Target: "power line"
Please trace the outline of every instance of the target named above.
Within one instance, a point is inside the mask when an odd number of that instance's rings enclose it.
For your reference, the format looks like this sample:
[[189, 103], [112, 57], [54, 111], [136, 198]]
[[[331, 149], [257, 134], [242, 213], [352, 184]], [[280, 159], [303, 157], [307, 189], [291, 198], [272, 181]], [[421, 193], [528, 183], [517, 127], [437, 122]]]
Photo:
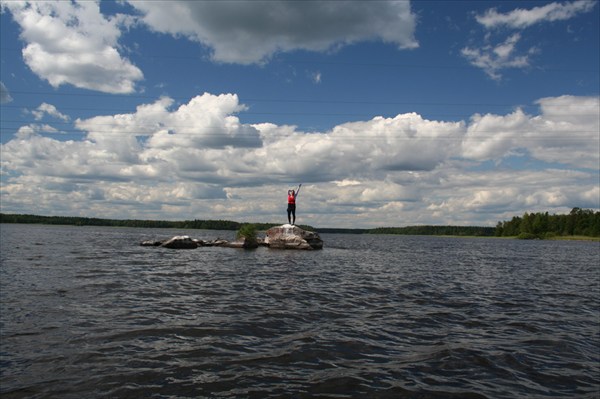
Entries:
[[[267, 98], [245, 97], [237, 94], [241, 106], [246, 102], [267, 103], [292, 103], [327, 104], [360, 105], [402, 105], [425, 106], [472, 106], [495, 107], [523, 107], [537, 106], [539, 105], [527, 104], [501, 103], [477, 102], [443, 102], [437, 101], [433, 102], [423, 101], [387, 101], [365, 100], [323, 99], [299, 98]], [[15, 95], [20, 94], [25, 95], [71, 97], [109, 97], [112, 99], [118, 98], [126, 100], [133, 99], [145, 99], [155, 102], [162, 98], [167, 98], [179, 101], [188, 101], [196, 97], [182, 96], [176, 96], [174, 97], [166, 95], [160, 97], [145, 95], [119, 95], [107, 93], [74, 93], [60, 92], [38, 91], [27, 91], [11, 90], [10, 94]], [[4, 104], [0, 108], [17, 108], [27, 107], [27, 105], [18, 106]], [[564, 104], [545, 104], [544, 107], [564, 107]], [[248, 113], [243, 110], [239, 112]], [[86, 108], [89, 109], [98, 109], [96, 108]]]
[[[454, 70], [470, 70], [474, 68], [472, 64], [457, 65], [419, 63], [420, 64], [400, 63], [372, 62], [340, 61], [299, 60], [289, 60], [284, 63], [290, 65], [298, 64], [301, 65], [320, 65], [325, 66], [381, 68], [406, 69], [431, 69]], [[182, 60], [190, 60], [205, 61], [206, 57], [202, 55], [162, 54], [134, 54], [135, 58], [165, 59]], [[538, 67], [534, 70], [548, 72], [592, 72], [597, 73], [599, 69], [577, 68], [545, 67]], [[0, 51], [5, 51], [18, 52], [23, 50], [20, 48], [10, 47], [0, 47]], [[271, 64], [277, 64], [278, 60], [273, 60]]]
[[[386, 130], [386, 133], [398, 134], [394, 136], [386, 135], [339, 135], [335, 136], [330, 133], [319, 133], [297, 132], [297, 135], [315, 135], [346, 140], [403, 140], [463, 140], [467, 139], [486, 140], [495, 139], [540, 140], [564, 140], [583, 141], [600, 139], [600, 136], [591, 138], [588, 134], [596, 134], [596, 131], [569, 131], [569, 136], [555, 135], [547, 135], [525, 136], [517, 135], [513, 133], [520, 133], [524, 134], [537, 132], [529, 130], [513, 131], [508, 135], [494, 136], [485, 134], [502, 134], [502, 132], [494, 131], [478, 131], [475, 135], [465, 131], [462, 135], [442, 136], [433, 135], [401, 136], [404, 130]], [[224, 133], [225, 127], [209, 127], [202, 130], [187, 130], [172, 132], [173, 127], [164, 126], [157, 130], [145, 131], [141, 130], [121, 131], [92, 129], [87, 131], [68, 129], [58, 130], [54, 132], [40, 131], [35, 133], [51, 136], [72, 135], [87, 135], [91, 133], [97, 134], [141, 137], [146, 136], [151, 137], [159, 133], [167, 133], [167, 137], [175, 138], [179, 137], [216, 138], [245, 141], [256, 138], [268, 139], [273, 138], [281, 139], [292, 136], [287, 134], [271, 134], [263, 138], [257, 130], [257, 135], [238, 135], [231, 137]], [[15, 131], [5, 132], [6, 128], [0, 128], [0, 135], [14, 135]]]
[[[516, 104], [500, 103], [483, 103], [479, 102], [469, 103], [441, 102], [403, 101], [384, 101], [362, 100], [323, 99], [318, 99], [300, 98], [296, 99], [292, 98], [261, 98], [245, 97], [238, 95], [240, 102], [290, 103], [304, 103], [327, 104], [343, 104], [366, 105], [428, 105], [451, 106], [485, 106], [514, 107]], [[10, 91], [11, 95], [21, 94], [28, 95], [37, 95], [85, 97], [117, 97], [125, 99], [130, 99], [135, 98], [153, 100], [160, 99], [155, 96], [133, 95], [119, 95], [104, 93], [74, 93], [38, 91]], [[164, 96], [174, 100], [182, 100], [186, 101], [192, 99], [189, 97], [178, 97]]]
[[[185, 128], [197, 128], [196, 124], [166, 124], [159, 122], [160, 123], [146, 124], [142, 124], [134, 123], [135, 127], [142, 128], [164, 130], [170, 130]], [[73, 125], [73, 122], [69, 121], [61, 121], [45, 122], [35, 119], [21, 119], [19, 120], [3, 120], [4, 123], [8, 123], [25, 124], [22, 126], [35, 125]], [[118, 123], [101, 123], [95, 122], [93, 123], [86, 123], [86, 127], [93, 126], [113, 126], [116, 128], [126, 128]], [[222, 129], [228, 127], [224, 125], [214, 125], [202, 126], [202, 129]], [[575, 130], [566, 130], [570, 132], [591, 133], [600, 133], [594, 130], [587, 131]], [[511, 131], [518, 132], [528, 132], [533, 129], [518, 129]], [[482, 130], [479, 132], [489, 133], [498, 132], [497, 130]], [[250, 126], [255, 125], [252, 123], [239, 123], [243, 126]], [[1, 127], [1, 129], [6, 129], [6, 127]], [[458, 123], [456, 122], [448, 122], [451, 123]]]
[[[367, 117], [384, 116], [380, 113], [347, 113], [325, 112], [300, 112], [296, 111], [292, 112], [287, 112], [283, 111], [279, 112], [272, 112], [241, 111], [231, 115], [250, 116], [258, 115], [273, 116], [321, 116], [325, 117], [332, 116], [357, 117]], [[67, 110], [76, 111], [90, 111], [113, 112], [117, 115], [128, 114], [126, 110], [113, 108], [87, 107], [66, 107], [60, 106], [61, 111]], [[37, 107], [40, 105], [35, 105], [31, 106], [2, 106], [3, 108], [22, 109], [30, 109], [37, 112]], [[460, 113], [448, 114], [450, 113], [440, 114], [435, 115], [447, 117], [456, 116], [464, 116], [466, 113]], [[21, 122], [14, 120], [2, 120], [5, 122]], [[95, 117], [102, 117], [108, 115], [98, 115]]]

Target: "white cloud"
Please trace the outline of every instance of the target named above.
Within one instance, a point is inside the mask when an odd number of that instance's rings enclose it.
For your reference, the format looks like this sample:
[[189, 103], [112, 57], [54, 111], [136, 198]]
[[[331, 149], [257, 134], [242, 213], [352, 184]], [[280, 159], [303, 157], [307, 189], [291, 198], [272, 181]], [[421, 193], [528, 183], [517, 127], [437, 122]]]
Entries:
[[577, 0], [579, 1], [560, 3], [555, 2], [530, 9], [523, 9], [519, 8], [506, 13], [500, 13], [495, 8], [487, 10], [483, 15], [477, 15], [476, 20], [481, 24], [487, 28], [494, 28], [503, 26], [515, 29], [522, 29], [540, 23], [571, 19], [579, 14], [591, 11], [596, 5], [596, 1], [584, 0]]
[[470, 219], [475, 224], [479, 214], [495, 213], [497, 220], [503, 220], [525, 212], [548, 211], [552, 213], [565, 213], [575, 206], [597, 209], [600, 205], [598, 197], [593, 198], [593, 193], [598, 193], [597, 174], [595, 182], [594, 173], [566, 170], [549, 169], [545, 170], [503, 170], [475, 173], [458, 170], [452, 171], [447, 184], [439, 185], [433, 195], [424, 200], [430, 204], [428, 210], [432, 212], [432, 216], [455, 221], [459, 214], [466, 225]]
[[46, 124], [40, 125], [42, 124], [32, 124], [24, 126], [19, 128], [16, 134], [16, 137], [21, 138], [27, 138], [33, 135], [36, 135], [40, 133], [57, 133], [58, 130], [51, 126]]
[[345, 45], [368, 40], [379, 40], [396, 45], [399, 49], [411, 49], [419, 46], [414, 37], [416, 18], [410, 9], [410, 1], [386, 1], [368, 2], [346, 1], [313, 1], [307, 2], [285, 1], [254, 1], [240, 2], [218, 1], [181, 1], [147, 2], [131, 1], [130, 4], [142, 13], [144, 22], [153, 30], [177, 36], [185, 36], [210, 48], [212, 59], [219, 62], [248, 64], [264, 62], [277, 52], [286, 52], [295, 50], [326, 51]]
[[[219, 149], [218, 154], [227, 154], [227, 147], [236, 148], [260, 147], [261, 143], [258, 130], [251, 126], [242, 124], [234, 114], [246, 108], [239, 104], [237, 95], [229, 94], [216, 96], [205, 93], [174, 110], [170, 109], [173, 104], [173, 99], [163, 98], [152, 104], [145, 104], [138, 107], [135, 113], [102, 116], [76, 121], [77, 128], [87, 132], [87, 140], [94, 144], [95, 151], [111, 159], [126, 162], [149, 162], [153, 168], [130, 168], [127, 172], [144, 171], [152, 176], [159, 173], [157, 169], [176, 168], [181, 172], [193, 176], [198, 173], [214, 169], [209, 164], [214, 153], [209, 149]], [[143, 146], [138, 138], [146, 137]]]
[[517, 50], [517, 45], [522, 36], [518, 32], [508, 37], [505, 41], [494, 46], [489, 44], [479, 48], [464, 47], [461, 51], [462, 55], [469, 60], [471, 64], [484, 70], [489, 77], [495, 80], [500, 80], [502, 77], [501, 70], [512, 68], [527, 68], [530, 64], [530, 56], [536, 53], [536, 48], [532, 47], [526, 53], [522, 53]]
[[521, 109], [507, 115], [473, 115], [463, 142], [463, 155], [468, 158], [479, 160], [490, 160], [503, 158], [518, 150], [526, 150], [537, 159], [548, 162], [555, 162], [581, 168], [597, 169], [600, 165], [600, 121], [600, 103], [598, 97], [561, 96], [553, 98], [546, 98], [539, 100], [542, 113], [537, 116], [526, 115]]
[[2, 81], [1, 83], [0, 81], [0, 104], [4, 104], [12, 102], [13, 100], [8, 90]]
[[317, 71], [318, 72], [315, 72], [311, 75], [312, 79], [315, 84], [320, 84], [322, 79], [322, 75], [321, 72]]
[[[131, 114], [105, 115], [74, 122], [85, 133], [80, 140], [70, 140], [47, 134], [56, 131], [49, 125], [30, 125], [22, 127], [14, 139], [2, 145], [2, 211], [58, 214], [65, 206], [63, 214], [99, 215], [122, 218], [223, 219], [265, 221], [284, 221], [286, 188], [304, 182], [298, 204], [300, 222], [321, 226], [381, 226], [415, 224], [493, 224], [502, 218], [537, 210], [561, 212], [575, 206], [598, 207], [598, 97], [565, 96], [539, 99], [540, 115], [528, 115], [519, 109], [507, 115], [474, 115], [469, 122], [430, 121], [415, 113], [341, 124], [326, 132], [305, 133], [292, 126], [279, 126], [271, 123], [245, 124], [239, 119], [246, 108], [234, 94], [213, 95], [204, 93], [177, 107], [169, 97], [141, 105]], [[518, 152], [534, 167], [506, 171], [502, 159]], [[553, 163], [551, 168], [537, 163], [535, 159]], [[485, 160], [497, 163], [496, 169], [485, 165]]]
[[517, 45], [522, 37], [522, 30], [535, 24], [571, 19], [582, 13], [591, 11], [596, 5], [597, 1], [579, 0], [569, 3], [552, 3], [530, 9], [516, 9], [506, 13], [500, 13], [496, 8], [488, 9], [484, 14], [474, 16], [478, 23], [488, 30], [494, 28], [503, 27], [519, 31], [513, 33], [502, 42], [495, 42], [489, 30], [485, 35], [484, 43], [465, 47], [461, 50], [461, 54], [474, 66], [483, 69], [488, 76], [496, 81], [503, 78], [501, 71], [506, 69], [515, 68], [523, 69], [529, 67], [532, 62], [532, 56], [541, 50], [535, 46], [527, 49], [519, 49]]
[[21, 39], [27, 43], [22, 52], [24, 60], [31, 70], [41, 78], [46, 80], [55, 88], [67, 83], [81, 88], [110, 93], [130, 93], [135, 91], [135, 83], [143, 78], [142, 72], [118, 52], [118, 42], [121, 32], [119, 26], [127, 22], [127, 17], [118, 16], [107, 19], [101, 14], [98, 3], [94, 1], [11, 1], [2, 3], [12, 14], [14, 19], [21, 27]]
[[35, 120], [38, 121], [42, 119], [46, 114], [64, 121], [69, 121], [70, 117], [58, 111], [55, 106], [47, 103], [42, 103], [36, 110], [30, 111], [34, 116]]

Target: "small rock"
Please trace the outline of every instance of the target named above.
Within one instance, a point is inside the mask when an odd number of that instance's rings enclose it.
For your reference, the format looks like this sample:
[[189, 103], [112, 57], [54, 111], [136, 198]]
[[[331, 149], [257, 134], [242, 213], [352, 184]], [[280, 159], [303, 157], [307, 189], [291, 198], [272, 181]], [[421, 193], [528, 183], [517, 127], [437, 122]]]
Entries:
[[157, 241], [147, 240], [145, 241], [144, 241], [139, 245], [144, 246], [158, 246], [162, 245], [163, 242], [161, 241]]
[[204, 246], [212, 247], [214, 246], [218, 247], [221, 246], [225, 246], [228, 242], [229, 241], [219, 238], [216, 239], [211, 241], [204, 241]]
[[176, 236], [164, 241], [156, 241], [150, 240], [144, 241], [139, 245], [146, 246], [162, 247], [176, 249], [194, 249], [200, 247], [224, 247], [233, 248], [254, 249], [260, 246], [266, 246], [277, 249], [300, 249], [305, 250], [322, 249], [324, 243], [317, 233], [304, 230], [296, 226], [287, 224], [273, 227], [267, 230], [265, 239], [259, 238], [253, 239], [241, 238], [231, 242], [220, 238], [213, 240], [206, 241], [197, 239], [193, 239], [188, 236]]
[[190, 238], [189, 236], [176, 236], [162, 243], [162, 247], [174, 249], [194, 249], [198, 247], [198, 243]]

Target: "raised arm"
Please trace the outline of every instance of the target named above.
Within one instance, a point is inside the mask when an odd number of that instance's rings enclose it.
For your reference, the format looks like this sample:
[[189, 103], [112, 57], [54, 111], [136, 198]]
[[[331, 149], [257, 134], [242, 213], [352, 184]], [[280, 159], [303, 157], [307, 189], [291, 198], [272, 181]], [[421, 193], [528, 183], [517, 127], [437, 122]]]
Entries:
[[298, 188], [295, 193], [296, 198], [299, 193], [300, 189], [302, 185], [301, 183], [300, 183]]

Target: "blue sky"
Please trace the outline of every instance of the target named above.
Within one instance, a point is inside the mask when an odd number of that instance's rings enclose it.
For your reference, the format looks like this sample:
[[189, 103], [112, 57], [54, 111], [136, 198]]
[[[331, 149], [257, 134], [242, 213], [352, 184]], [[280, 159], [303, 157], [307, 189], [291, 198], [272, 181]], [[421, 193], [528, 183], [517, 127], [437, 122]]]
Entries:
[[528, 212], [564, 213], [575, 207], [600, 209], [599, 1], [216, 1], [28, 2], [1, 0], [1, 212], [117, 218], [164, 219], [221, 219], [262, 222], [285, 222], [286, 189], [304, 183], [298, 202], [298, 222], [320, 227], [367, 227], [424, 224], [489, 225]]

